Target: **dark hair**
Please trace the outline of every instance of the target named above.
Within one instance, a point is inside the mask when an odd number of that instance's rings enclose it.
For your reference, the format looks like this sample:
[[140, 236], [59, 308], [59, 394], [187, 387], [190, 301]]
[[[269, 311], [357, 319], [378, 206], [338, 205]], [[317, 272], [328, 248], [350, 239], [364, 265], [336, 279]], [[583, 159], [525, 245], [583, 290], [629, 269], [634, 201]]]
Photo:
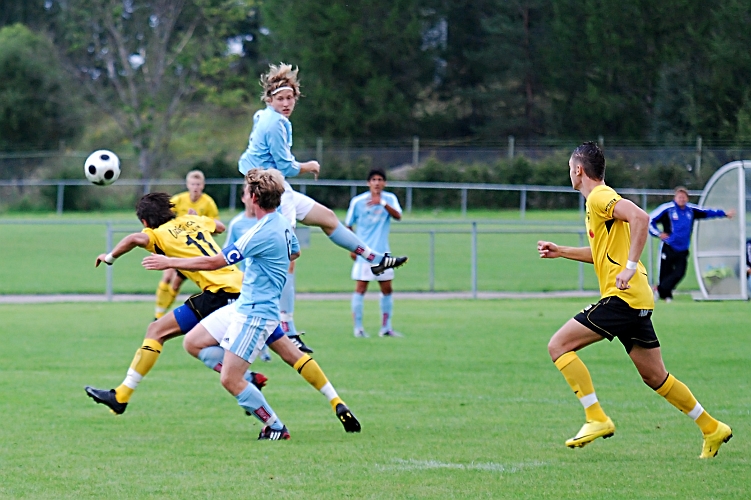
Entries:
[[585, 174], [591, 179], [600, 181], [604, 179], [605, 167], [605, 158], [602, 151], [595, 142], [589, 141], [583, 143], [575, 149], [572, 154], [572, 158], [583, 166]]
[[255, 168], [248, 171], [246, 175], [246, 184], [248, 185], [249, 195], [256, 195], [256, 202], [260, 208], [267, 210], [277, 209], [281, 202], [281, 196], [285, 190], [284, 179], [279, 171], [275, 169], [264, 170], [259, 168]]
[[139, 220], [145, 220], [147, 227], [154, 229], [175, 218], [174, 205], [170, 200], [170, 195], [162, 192], [149, 193], [140, 198], [136, 205], [136, 214]]
[[367, 178], [367, 181], [370, 181], [371, 178], [375, 176], [381, 176], [385, 182], [387, 179], [386, 174], [384, 170], [380, 168], [374, 168], [369, 171]]

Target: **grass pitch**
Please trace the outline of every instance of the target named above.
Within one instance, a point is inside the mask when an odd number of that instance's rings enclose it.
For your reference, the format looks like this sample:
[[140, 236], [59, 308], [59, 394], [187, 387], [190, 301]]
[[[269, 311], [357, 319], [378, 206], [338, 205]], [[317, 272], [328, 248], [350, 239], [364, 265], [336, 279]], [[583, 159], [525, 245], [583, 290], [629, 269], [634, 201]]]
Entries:
[[[546, 342], [556, 329], [587, 303], [583, 300], [485, 301], [396, 301], [394, 326], [407, 335], [403, 339], [353, 338], [347, 302], [298, 302], [296, 317], [321, 366], [363, 424], [362, 434], [346, 435], [323, 397], [278, 359], [256, 366], [271, 378], [264, 394], [293, 434], [290, 442], [256, 442], [259, 424], [246, 416], [221, 387], [217, 375], [182, 351], [179, 340], [170, 341], [153, 371], [144, 379], [124, 415], [115, 417], [85, 396], [83, 385], [111, 388], [120, 383], [147, 326], [153, 306], [149, 303], [22, 305], [0, 307], [3, 348], [0, 352], [0, 498], [551, 498], [666, 498], [748, 498], [751, 487], [748, 437], [751, 433], [748, 326], [748, 303], [694, 303], [681, 296], [670, 305], [659, 304], [654, 321], [669, 370], [688, 385], [710, 413], [731, 425], [736, 435], [714, 460], [700, 461], [701, 435], [693, 422], [643, 385], [620, 345], [603, 342], [585, 349], [581, 355], [591, 371], [600, 401], [617, 426], [616, 436], [573, 451], [562, 445], [584, 423], [581, 406], [547, 356]], [[376, 332], [378, 302], [366, 301], [366, 330]]]

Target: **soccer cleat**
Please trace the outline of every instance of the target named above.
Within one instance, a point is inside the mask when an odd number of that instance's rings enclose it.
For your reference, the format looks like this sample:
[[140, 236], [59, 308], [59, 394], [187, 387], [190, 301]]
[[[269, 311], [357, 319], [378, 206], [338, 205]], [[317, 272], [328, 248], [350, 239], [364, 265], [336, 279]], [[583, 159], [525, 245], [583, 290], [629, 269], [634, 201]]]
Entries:
[[266, 376], [261, 373], [250, 371], [250, 379], [248, 379], [248, 382], [253, 384], [260, 392], [266, 384], [268, 380]]
[[116, 400], [116, 393], [114, 389], [109, 390], [97, 389], [90, 386], [86, 386], [85, 389], [87, 395], [93, 399], [96, 403], [103, 404], [109, 407], [112, 413], [119, 415], [125, 412], [128, 403], [122, 403]]
[[566, 441], [565, 445], [570, 448], [580, 448], [592, 442], [597, 438], [601, 437], [604, 439], [608, 438], [614, 435], [615, 427], [611, 419], [609, 417], [605, 422], [593, 421], [587, 421], [582, 427], [576, 436]]
[[704, 436], [703, 446], [700, 458], [712, 458], [716, 456], [721, 445], [728, 442], [733, 436], [732, 430], [728, 425], [718, 421], [718, 427], [713, 433]]
[[289, 440], [291, 437], [289, 432], [285, 425], [281, 430], [275, 430], [268, 426], [264, 426], [259, 434], [258, 440]]
[[363, 329], [359, 329], [355, 328], [354, 331], [354, 337], [359, 338], [369, 338], [369, 336]]
[[380, 331], [379, 334], [380, 337], [388, 337], [399, 338], [403, 337], [403, 334], [393, 330], [387, 330], [385, 331]]
[[397, 268], [401, 266], [408, 261], [408, 257], [404, 256], [400, 257], [394, 257], [387, 253], [386, 253], [379, 264], [371, 266], [371, 270], [374, 275], [380, 275], [388, 269]]
[[342, 423], [346, 432], [351, 433], [360, 432], [361, 428], [360, 424], [356, 417], [354, 416], [346, 405], [342, 403], [338, 403], [336, 407], [336, 414], [339, 419]]
[[292, 335], [288, 337], [291, 342], [302, 352], [307, 353], [313, 353], [314, 351], [309, 347], [301, 340], [300, 336], [304, 334], [304, 332], [300, 332], [300, 335]]
[[267, 362], [271, 362], [273, 360], [272, 359], [269, 353], [265, 351], [262, 351], [259, 357], [260, 357], [261, 361]]

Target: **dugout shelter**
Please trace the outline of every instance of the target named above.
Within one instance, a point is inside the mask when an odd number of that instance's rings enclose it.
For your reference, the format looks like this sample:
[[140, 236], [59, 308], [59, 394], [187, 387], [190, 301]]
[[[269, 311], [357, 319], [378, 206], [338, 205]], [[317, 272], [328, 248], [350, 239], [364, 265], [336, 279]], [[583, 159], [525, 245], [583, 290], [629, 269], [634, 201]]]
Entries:
[[719, 169], [708, 181], [703, 191], [699, 204], [704, 207], [721, 208], [725, 210], [736, 209], [736, 216], [732, 219], [722, 219], [709, 221], [699, 220], [693, 234], [693, 261], [701, 292], [693, 297], [698, 300], [748, 300], [748, 293], [746, 269], [746, 240], [751, 233], [747, 225], [751, 218], [747, 212], [751, 207], [751, 160], [742, 160], [728, 163]]

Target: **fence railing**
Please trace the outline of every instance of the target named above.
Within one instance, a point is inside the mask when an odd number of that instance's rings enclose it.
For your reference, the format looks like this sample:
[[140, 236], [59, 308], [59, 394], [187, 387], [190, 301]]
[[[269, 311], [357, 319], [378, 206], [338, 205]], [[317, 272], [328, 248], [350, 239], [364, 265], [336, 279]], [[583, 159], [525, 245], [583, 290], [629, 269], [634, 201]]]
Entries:
[[[573, 193], [573, 188], [566, 186], [523, 185], [473, 183], [449, 183], [433, 182], [389, 181], [388, 188], [402, 188], [406, 190], [405, 211], [409, 214], [413, 209], [413, 191], [418, 189], [435, 190], [453, 190], [458, 192], [462, 217], [466, 216], [468, 207], [468, 191], [493, 191], [518, 192], [520, 197], [519, 206], [520, 218], [525, 219], [528, 193]], [[87, 180], [60, 179], [58, 180], [0, 180], [0, 187], [15, 187], [19, 188], [45, 186], [56, 186], [56, 213], [63, 214], [65, 191], [66, 186], [92, 186]], [[365, 189], [368, 182], [355, 180], [299, 179], [288, 179], [291, 185], [304, 194], [308, 186], [349, 187], [351, 196], [355, 197], [358, 188]], [[673, 196], [673, 190], [664, 189], [616, 188], [621, 195], [637, 197], [642, 208], [647, 209], [648, 196]], [[120, 186], [140, 186], [144, 193], [149, 193], [153, 185], [166, 186], [184, 186], [184, 181], [180, 179], [150, 180], [121, 179], [116, 184]], [[223, 179], [206, 179], [206, 185], [226, 185], [229, 191], [229, 209], [235, 211], [238, 205], [238, 189], [245, 181], [241, 178], [227, 178]], [[584, 198], [579, 196], [579, 211], [584, 212]], [[700, 196], [702, 191], [689, 191], [690, 196]]]

